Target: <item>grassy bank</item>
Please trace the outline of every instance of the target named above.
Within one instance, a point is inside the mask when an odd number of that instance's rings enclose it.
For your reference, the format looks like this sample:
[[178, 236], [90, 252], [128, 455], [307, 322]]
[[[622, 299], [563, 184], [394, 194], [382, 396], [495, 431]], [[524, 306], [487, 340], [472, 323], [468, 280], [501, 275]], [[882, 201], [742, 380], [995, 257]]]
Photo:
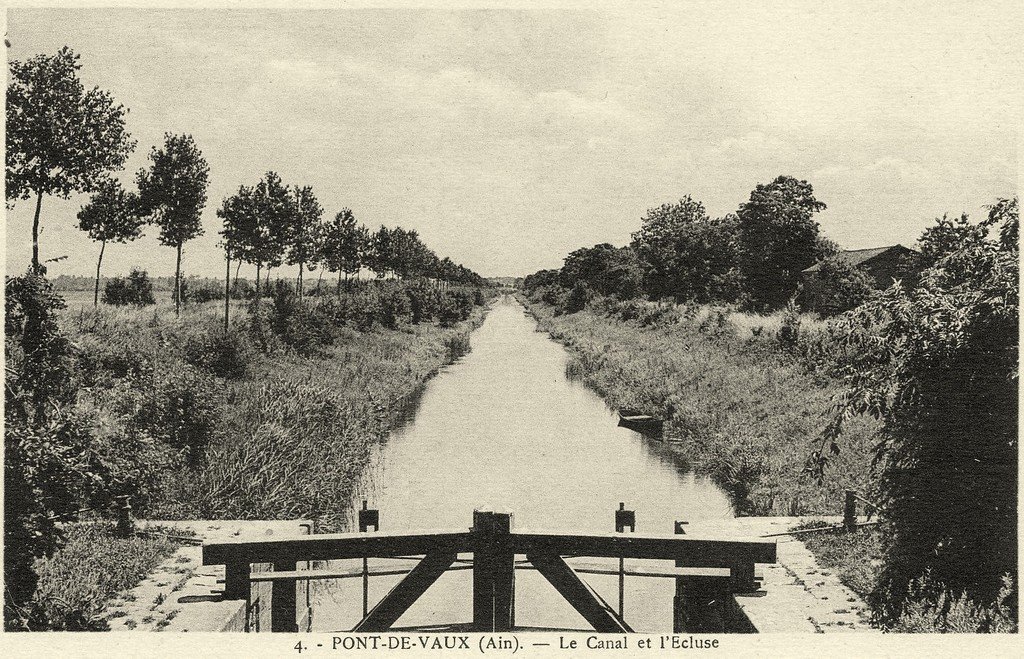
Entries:
[[[315, 349], [292, 350], [286, 345], [268, 350], [258, 350], [255, 344], [268, 341], [263, 334], [254, 339], [251, 318], [239, 309], [229, 332], [224, 334], [218, 302], [191, 307], [178, 319], [170, 308], [128, 309], [103, 308], [67, 314], [67, 332], [82, 354], [89, 386], [80, 391], [79, 404], [92, 410], [103, 428], [123, 439], [144, 432], [160, 436], [177, 451], [177, 456], [161, 455], [168, 469], [140, 480], [136, 507], [149, 516], [167, 518], [315, 519], [324, 529], [342, 530], [351, 495], [373, 445], [387, 435], [419, 388], [443, 366], [469, 350], [469, 332], [483, 320], [484, 307], [475, 307], [467, 319], [448, 328], [432, 322], [399, 322], [393, 330], [377, 324], [358, 330], [343, 324], [330, 328], [331, 339], [317, 343]], [[326, 331], [318, 324], [309, 331]]]
[[[138, 543], [99, 553], [85, 583], [88, 593], [79, 595], [70, 571], [58, 569], [62, 561], [81, 562], [74, 524], [82, 514], [96, 520], [109, 519], [122, 498], [128, 499], [136, 516], [144, 518], [314, 519], [323, 531], [345, 530], [352, 495], [371, 453], [371, 447], [391, 431], [428, 378], [469, 350], [469, 333], [485, 316], [486, 291], [464, 287], [434, 287], [429, 281], [355, 283], [343, 293], [299, 299], [288, 284], [276, 285], [271, 297], [235, 305], [227, 330], [223, 324], [223, 302], [187, 304], [179, 318], [169, 306], [69, 308], [44, 279], [8, 280], [5, 578], [18, 586], [5, 594], [5, 624], [10, 629], [82, 628], [105, 598], [89, 575], [119, 571], [107, 558], [127, 565], [149, 565], [149, 546]], [[71, 599], [78, 601], [55, 608], [52, 603]]]
[[838, 383], [806, 366], [802, 359], [781, 348], [777, 329], [749, 321], [739, 327], [723, 312], [636, 302], [621, 303], [600, 298], [578, 313], [556, 314], [556, 308], [540, 301], [527, 301], [545, 331], [572, 350], [569, 372], [599, 393], [613, 408], [638, 408], [665, 419], [665, 435], [683, 440], [671, 447], [685, 456], [696, 471], [709, 475], [733, 496], [740, 515], [796, 515], [840, 512], [844, 489], [871, 489], [869, 448], [877, 436], [877, 427], [870, 419], [851, 420], [848, 444], [836, 460], [823, 487], [816, 484], [801, 474], [813, 441], [824, 426]]

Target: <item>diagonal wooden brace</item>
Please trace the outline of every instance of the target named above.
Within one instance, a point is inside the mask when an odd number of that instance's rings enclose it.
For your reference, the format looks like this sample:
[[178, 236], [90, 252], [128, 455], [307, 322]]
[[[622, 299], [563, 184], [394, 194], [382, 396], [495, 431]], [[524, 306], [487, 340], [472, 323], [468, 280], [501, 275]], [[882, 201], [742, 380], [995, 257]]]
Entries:
[[386, 632], [416, 600], [454, 563], [457, 557], [457, 552], [445, 550], [437, 550], [427, 554], [367, 615], [352, 631], [357, 632]]
[[624, 621], [617, 616], [603, 599], [587, 584], [575, 572], [558, 554], [543, 552], [527, 553], [527, 559], [584, 618], [596, 631], [604, 633], [629, 633], [633, 631]]

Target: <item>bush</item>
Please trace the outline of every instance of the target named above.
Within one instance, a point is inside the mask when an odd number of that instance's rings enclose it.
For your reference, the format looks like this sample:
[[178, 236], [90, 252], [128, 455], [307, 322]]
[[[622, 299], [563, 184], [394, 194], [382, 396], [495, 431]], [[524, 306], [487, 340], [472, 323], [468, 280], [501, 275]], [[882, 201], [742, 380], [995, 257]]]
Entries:
[[792, 299], [787, 305], [783, 316], [782, 323], [778, 331], [777, 336], [779, 342], [785, 349], [792, 350], [798, 346], [801, 335], [801, 320], [799, 311]]
[[800, 307], [816, 311], [823, 316], [833, 316], [855, 308], [866, 301], [873, 291], [871, 279], [866, 273], [837, 256], [833, 256], [821, 262], [817, 273], [805, 283], [799, 294]]
[[216, 434], [218, 421], [220, 396], [211, 377], [190, 366], [183, 365], [180, 369], [159, 373], [154, 376], [153, 386], [140, 392], [141, 401], [132, 417], [132, 425], [180, 452], [190, 464], [196, 464]]
[[147, 272], [132, 268], [128, 278], [116, 277], [107, 282], [102, 299], [104, 303], [116, 306], [123, 306], [128, 305], [143, 306], [155, 304], [152, 285]]
[[403, 291], [395, 287], [389, 287], [380, 294], [380, 321], [383, 326], [389, 329], [396, 329], [412, 320], [412, 310], [409, 298]]
[[576, 282], [570, 292], [565, 302], [564, 309], [565, 313], [571, 314], [581, 311], [586, 308], [591, 296], [589, 289], [581, 282]]
[[105, 486], [108, 480], [91, 453], [91, 424], [71, 412], [77, 393], [73, 377], [71, 344], [58, 326], [57, 313], [65, 304], [44, 277], [33, 274], [6, 280], [5, 322], [4, 497], [4, 601], [5, 625], [9, 628], [24, 627], [23, 606], [35, 588], [35, 575], [31, 568], [32, 559], [49, 554], [61, 541], [57, 521], [73, 519], [82, 502]]
[[1014, 610], [1015, 588], [1011, 576], [1005, 575], [996, 599], [990, 606], [979, 606], [962, 594], [953, 597], [944, 592], [934, 598], [926, 594], [936, 590], [934, 583], [926, 585], [927, 579], [917, 581], [912, 584], [906, 599], [908, 604], [903, 614], [887, 631], [899, 633], [1017, 633], [1018, 627]]
[[[924, 271], [915, 290], [893, 285], [835, 323], [849, 362], [842, 367], [847, 387], [807, 466], [820, 480], [825, 465], [840, 451], [839, 442], [848, 419], [865, 414], [882, 420], [884, 431], [873, 453], [880, 475], [880, 493], [892, 531], [877, 592], [886, 622], [901, 618], [909, 586], [926, 575], [944, 593], [962, 593], [976, 602], [993, 602], [1003, 585], [1003, 574], [1017, 574], [1017, 488], [1019, 376], [1019, 259], [1017, 201], [1004, 201], [994, 207], [987, 222]], [[999, 238], [987, 238], [988, 228], [1002, 224]]]
[[255, 288], [249, 280], [233, 278], [231, 285], [231, 290], [230, 294], [232, 299], [252, 299], [255, 295]]
[[208, 281], [193, 281], [189, 280], [186, 287], [186, 280], [182, 280], [182, 299], [186, 302], [196, 304], [200, 304], [211, 301], [224, 299], [225, 293], [223, 285]]
[[251, 356], [251, 346], [243, 336], [235, 331], [205, 331], [188, 336], [183, 351], [183, 356], [186, 362], [198, 368], [206, 370], [220, 377], [229, 378], [239, 378], [245, 375]]

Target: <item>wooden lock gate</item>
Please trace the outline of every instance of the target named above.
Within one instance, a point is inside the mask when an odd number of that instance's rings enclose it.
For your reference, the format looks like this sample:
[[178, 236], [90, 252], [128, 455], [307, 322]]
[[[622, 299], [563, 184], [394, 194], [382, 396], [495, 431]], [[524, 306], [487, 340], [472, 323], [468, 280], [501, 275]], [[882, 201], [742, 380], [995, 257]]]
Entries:
[[[624, 574], [608, 569], [569, 566], [565, 557], [674, 560], [676, 568], [657, 571], [633, 570], [629, 576], [675, 578], [677, 586], [673, 626], [675, 632], [728, 631], [730, 613], [722, 608], [731, 595], [756, 591], [755, 565], [776, 562], [775, 542], [693, 538], [677, 534], [569, 534], [514, 531], [511, 513], [477, 509], [473, 517], [473, 527], [467, 531], [436, 532], [319, 534], [288, 539], [241, 540], [203, 544], [203, 565], [225, 565], [224, 598], [244, 600], [251, 605], [253, 583], [272, 582], [271, 631], [297, 632], [296, 581], [405, 574], [404, 578], [360, 620], [352, 632], [381, 632], [390, 629], [423, 593], [446, 571], [465, 569], [473, 570], [473, 631], [490, 632], [510, 631], [515, 628], [515, 570], [536, 569], [597, 632], [632, 632], [620, 614], [611, 608], [578, 574]], [[348, 559], [420, 557], [412, 570], [387, 570], [374, 572], [345, 570], [296, 569], [299, 564]], [[273, 571], [254, 573], [253, 564], [273, 564]], [[459, 554], [472, 553], [472, 561], [459, 560]], [[525, 561], [516, 561], [516, 555], [525, 555]]]

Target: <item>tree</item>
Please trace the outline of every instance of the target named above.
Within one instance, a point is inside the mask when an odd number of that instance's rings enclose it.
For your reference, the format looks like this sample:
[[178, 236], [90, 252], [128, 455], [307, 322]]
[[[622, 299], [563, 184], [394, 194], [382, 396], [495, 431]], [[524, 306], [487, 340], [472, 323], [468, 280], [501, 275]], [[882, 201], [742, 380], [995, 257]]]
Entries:
[[290, 231], [290, 240], [287, 263], [291, 265], [299, 264], [298, 289], [299, 299], [303, 297], [303, 272], [306, 264], [311, 261], [315, 254], [316, 248], [316, 235], [322, 218], [323, 210], [315, 196], [311, 187], [306, 186], [301, 188], [295, 187], [295, 206], [292, 225]]
[[261, 263], [267, 267], [267, 279], [269, 287], [269, 277], [271, 269], [282, 266], [288, 246], [292, 243], [295, 224], [295, 202], [288, 186], [284, 184], [277, 173], [269, 170], [265, 176], [254, 188], [254, 195], [259, 221], [259, 234], [253, 253], [257, 261], [257, 279], [259, 279], [259, 271]]
[[101, 266], [107, 242], [125, 243], [140, 238], [144, 220], [138, 213], [138, 201], [136, 196], [123, 190], [120, 184], [114, 179], [109, 179], [100, 185], [99, 190], [78, 213], [79, 228], [87, 232], [91, 239], [102, 242], [97, 263], [94, 296], [94, 307], [98, 306]]
[[[882, 421], [882, 441], [875, 446], [874, 462], [880, 473], [881, 502], [890, 521], [883, 570], [876, 589], [884, 620], [893, 621], [906, 609], [908, 588], [918, 581], [925, 596], [965, 593], [982, 606], [996, 599], [1006, 573], [1017, 576], [1017, 491], [1019, 355], [1019, 288], [1018, 203], [1014, 198], [994, 205], [975, 238], [945, 252], [911, 290], [896, 284], [841, 319], [836, 328], [850, 361], [843, 367], [847, 388], [820, 445], [812, 454], [807, 467], [821, 479], [830, 454], [837, 453], [845, 422], [855, 414], [871, 414]], [[997, 240], [988, 236], [990, 228], [1001, 228]]]
[[348, 207], [337, 213], [333, 221], [325, 227], [323, 242], [323, 250], [324, 264], [329, 271], [339, 273], [337, 289], [340, 296], [342, 278], [342, 273], [347, 276], [358, 272], [364, 263], [364, 257], [369, 241], [369, 236], [366, 228], [357, 224], [352, 212]]
[[945, 256], [955, 252], [968, 244], [978, 244], [986, 239], [988, 232], [988, 228], [984, 223], [976, 225], [972, 223], [965, 212], [959, 218], [951, 219], [946, 215], [936, 220], [935, 224], [924, 231], [918, 242], [919, 254], [917, 258], [919, 267], [924, 268], [933, 266]]
[[383, 225], [371, 236], [366, 255], [366, 264], [379, 278], [383, 278], [394, 269], [394, 245], [393, 232]]
[[571, 253], [565, 258], [560, 277], [563, 287], [572, 289], [578, 281], [584, 283], [589, 289], [606, 296], [614, 295], [626, 300], [635, 297], [641, 292], [642, 274], [634, 251], [629, 247], [617, 248], [606, 242], [590, 248], [582, 248]]
[[42, 195], [55, 195], [67, 199], [72, 192], [86, 193], [95, 191], [109, 172], [121, 169], [135, 145], [125, 127], [124, 117], [127, 112], [122, 105], [115, 105], [109, 92], [94, 88], [87, 92], [78, 76], [79, 56], [65, 46], [53, 56], [39, 55], [23, 62], [15, 60], [10, 63], [11, 80], [7, 87], [6, 125], [6, 200], [27, 199], [34, 194], [36, 202], [32, 231], [33, 242], [32, 267], [34, 272], [41, 272], [39, 257], [39, 229]]
[[686, 196], [677, 203], [649, 209], [638, 232], [634, 233], [632, 245], [645, 269], [645, 291], [653, 298], [671, 297], [678, 301], [733, 301], [737, 295], [735, 235], [736, 221], [734, 216], [711, 220], [700, 202]]
[[816, 213], [826, 208], [825, 204], [814, 198], [812, 186], [808, 182], [785, 176], [780, 176], [768, 184], [758, 184], [747, 202], [741, 205], [738, 214], [738, 246], [739, 266], [750, 305], [757, 310], [771, 310], [783, 307], [797, 289], [801, 272], [819, 259], [819, 224], [811, 218]]
[[[242, 185], [236, 194], [223, 200], [221, 208], [217, 210], [217, 216], [221, 218], [223, 223], [221, 231], [227, 264], [226, 271], [225, 331], [229, 329], [230, 298], [230, 266], [232, 257], [240, 264], [253, 258], [254, 245], [258, 243], [260, 234], [259, 219], [253, 189]], [[257, 276], [257, 287], [259, 281]]]
[[240, 186], [238, 193], [224, 200], [217, 214], [224, 221], [221, 233], [231, 257], [256, 266], [255, 305], [259, 307], [261, 295], [261, 273], [264, 266], [269, 268], [280, 266], [285, 250], [291, 242], [294, 225], [295, 198], [274, 171], [269, 171], [254, 187]]
[[141, 169], [136, 176], [139, 191], [140, 207], [145, 215], [151, 216], [160, 229], [159, 239], [162, 245], [176, 248], [176, 266], [173, 296], [176, 314], [180, 314], [181, 297], [180, 292], [182, 247], [184, 243], [203, 234], [201, 214], [206, 204], [209, 168], [191, 135], [173, 135], [167, 132], [163, 148], [153, 147], [149, 156], [152, 163], [149, 170]]

